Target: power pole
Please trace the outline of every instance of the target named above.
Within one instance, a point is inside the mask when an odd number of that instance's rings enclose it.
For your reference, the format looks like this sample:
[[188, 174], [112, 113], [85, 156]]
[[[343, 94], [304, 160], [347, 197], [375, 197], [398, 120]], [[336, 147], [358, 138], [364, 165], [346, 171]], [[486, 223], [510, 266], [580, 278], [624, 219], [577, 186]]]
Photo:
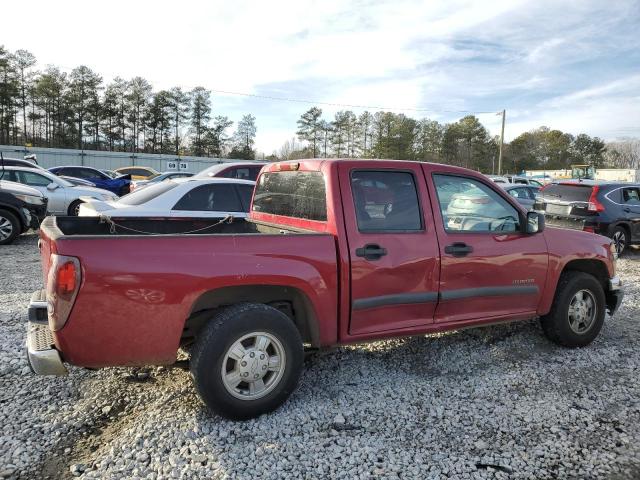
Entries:
[[[499, 114], [501, 113], [502, 117], [502, 122], [500, 142], [499, 152], [498, 165], [498, 175], [501, 175], [502, 163], [503, 154], [504, 134], [505, 122], [506, 110], [503, 109]], [[516, 173], [518, 172], [513, 172]]]

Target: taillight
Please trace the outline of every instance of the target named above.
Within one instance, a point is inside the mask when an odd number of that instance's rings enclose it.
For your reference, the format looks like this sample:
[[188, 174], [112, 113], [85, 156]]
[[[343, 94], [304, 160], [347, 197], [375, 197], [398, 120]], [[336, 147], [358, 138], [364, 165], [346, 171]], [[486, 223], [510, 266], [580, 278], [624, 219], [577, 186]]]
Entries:
[[588, 226], [584, 226], [583, 228], [583, 232], [584, 231], [592, 233], [595, 233], [595, 228], [593, 227]]
[[50, 328], [54, 331], [60, 330], [65, 324], [68, 318], [74, 303], [80, 284], [81, 277], [80, 264], [79, 260], [74, 257], [52, 254], [50, 267], [47, 282], [47, 307], [49, 323]]
[[592, 191], [588, 202], [588, 206], [587, 210], [594, 212], [601, 212], [605, 210], [604, 206], [597, 198], [597, 194], [599, 190], [599, 186], [597, 185], [592, 187]]

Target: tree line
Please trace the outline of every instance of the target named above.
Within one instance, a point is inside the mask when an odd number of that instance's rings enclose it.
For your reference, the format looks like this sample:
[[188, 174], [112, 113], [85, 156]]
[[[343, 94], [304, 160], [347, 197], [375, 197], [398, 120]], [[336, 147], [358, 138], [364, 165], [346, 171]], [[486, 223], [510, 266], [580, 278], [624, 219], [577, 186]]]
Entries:
[[[402, 114], [381, 111], [374, 114], [366, 111], [357, 116], [351, 111], [338, 111], [332, 120], [323, 119], [321, 108], [313, 107], [302, 114], [297, 122], [297, 137], [285, 143], [278, 152], [274, 152], [275, 158], [336, 157], [361, 158], [387, 158], [437, 162], [466, 167], [487, 173], [496, 172], [500, 140], [498, 136], [492, 136], [475, 115], [467, 115], [453, 123], [442, 123], [426, 118], [417, 120]], [[637, 168], [640, 161], [640, 151], [637, 140], [628, 139], [606, 145], [602, 139], [582, 133], [577, 136], [544, 126], [537, 129], [523, 133], [503, 146], [503, 172], [515, 173], [532, 169], [567, 169], [573, 164], [589, 164], [599, 167]]]
[[[234, 122], [226, 116], [213, 114], [211, 92], [202, 86], [186, 91], [179, 87], [155, 91], [149, 81], [140, 76], [128, 80], [118, 77], [106, 84], [101, 76], [86, 66], [77, 66], [69, 74], [52, 65], [38, 71], [34, 55], [24, 49], [10, 52], [0, 45], [0, 144], [155, 153], [163, 153], [251, 159], [255, 158], [256, 121], [254, 115], [244, 115], [231, 133]], [[415, 119], [403, 114], [381, 111], [373, 113], [365, 111], [358, 115], [350, 110], [339, 111], [330, 119], [324, 118], [321, 108], [312, 107], [301, 115], [297, 123], [296, 136], [267, 158], [273, 160], [312, 157], [385, 158], [440, 162], [488, 172], [496, 172], [500, 138], [490, 134], [476, 116], [468, 115], [453, 123], [442, 123], [427, 118]], [[571, 164], [586, 163], [599, 167], [640, 168], [640, 139], [624, 139], [606, 144], [601, 139], [584, 134], [575, 135], [545, 126], [520, 135], [503, 146], [503, 172], [516, 172], [529, 169], [552, 169], [569, 168]]]
[[156, 153], [189, 154], [204, 156], [252, 159], [255, 155], [256, 124], [254, 115], [244, 115], [237, 124], [234, 134], [228, 133], [234, 123], [226, 116], [212, 114], [211, 92], [202, 86], [186, 92], [180, 87], [155, 91], [149, 81], [139, 76], [128, 80], [118, 77], [106, 85], [101, 75], [84, 65], [79, 66], [67, 73], [54, 66], [48, 66], [42, 71], [36, 70], [36, 56], [25, 50], [10, 52], [0, 45], [0, 144]]

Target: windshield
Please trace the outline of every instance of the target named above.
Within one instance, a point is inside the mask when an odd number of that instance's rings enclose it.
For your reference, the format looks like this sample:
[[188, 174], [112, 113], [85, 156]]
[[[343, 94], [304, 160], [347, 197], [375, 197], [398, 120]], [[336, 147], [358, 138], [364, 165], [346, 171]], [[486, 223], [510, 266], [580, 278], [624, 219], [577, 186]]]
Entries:
[[125, 205], [140, 205], [153, 199], [178, 186], [178, 184], [170, 180], [159, 182], [160, 183], [155, 183], [144, 189], [135, 191], [122, 197], [117, 203]]

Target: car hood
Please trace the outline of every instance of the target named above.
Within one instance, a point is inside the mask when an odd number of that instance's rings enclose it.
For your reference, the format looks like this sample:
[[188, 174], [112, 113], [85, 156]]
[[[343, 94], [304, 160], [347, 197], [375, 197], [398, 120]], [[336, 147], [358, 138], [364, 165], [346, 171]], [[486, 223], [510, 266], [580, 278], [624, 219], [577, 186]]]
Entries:
[[43, 197], [42, 193], [38, 190], [34, 188], [18, 183], [4, 180], [0, 180], [0, 188], [4, 191], [15, 194], [30, 195], [41, 197]]

